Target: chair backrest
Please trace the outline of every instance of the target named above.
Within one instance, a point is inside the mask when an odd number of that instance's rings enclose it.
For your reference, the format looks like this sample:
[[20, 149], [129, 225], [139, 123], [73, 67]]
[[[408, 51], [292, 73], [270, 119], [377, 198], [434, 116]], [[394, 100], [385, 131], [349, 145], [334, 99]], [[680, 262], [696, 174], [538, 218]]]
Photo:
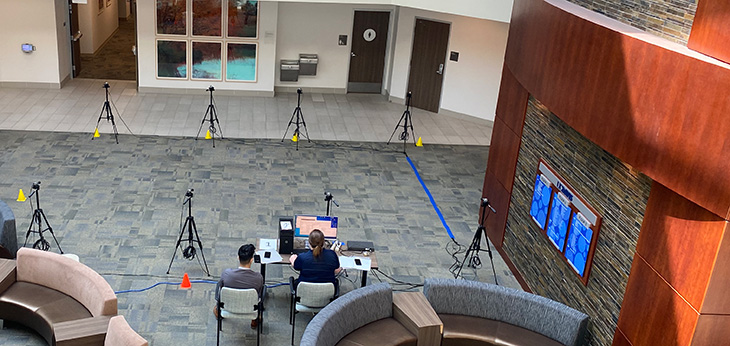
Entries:
[[344, 337], [351, 332], [369, 323], [382, 319], [392, 317], [393, 312], [392, 301], [393, 294], [391, 286], [386, 283], [379, 283], [350, 291], [332, 302], [315, 315], [305, 329], [300, 342], [300, 346], [334, 346]]
[[238, 289], [226, 287], [221, 287], [220, 297], [221, 303], [224, 303], [223, 309], [231, 313], [238, 314], [248, 314], [255, 311], [254, 306], [258, 305], [259, 299], [258, 292], [254, 289]]
[[297, 287], [296, 291], [296, 295], [299, 299], [299, 303], [308, 307], [315, 307], [313, 308], [323, 307], [330, 303], [334, 297], [335, 291], [335, 287], [333, 283], [322, 283], [300, 282]]
[[584, 342], [587, 331], [588, 315], [560, 303], [541, 296], [513, 289], [475, 281], [447, 279], [425, 279], [423, 292], [429, 302], [437, 313], [463, 315], [484, 318], [504, 322], [524, 328], [543, 335], [569, 346], [579, 345]]
[[147, 346], [148, 342], [133, 330], [122, 315], [118, 315], [111, 318], [108, 327], [104, 342], [104, 346]]

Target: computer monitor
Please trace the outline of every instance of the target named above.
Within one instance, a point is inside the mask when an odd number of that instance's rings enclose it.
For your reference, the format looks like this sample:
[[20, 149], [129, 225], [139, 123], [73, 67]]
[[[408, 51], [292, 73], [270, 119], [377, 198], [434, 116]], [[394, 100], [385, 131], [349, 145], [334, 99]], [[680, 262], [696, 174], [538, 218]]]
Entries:
[[325, 216], [303, 215], [295, 215], [295, 222], [294, 235], [297, 237], [308, 237], [312, 230], [317, 229], [322, 231], [326, 239], [336, 239], [337, 237], [338, 218], [335, 216]]

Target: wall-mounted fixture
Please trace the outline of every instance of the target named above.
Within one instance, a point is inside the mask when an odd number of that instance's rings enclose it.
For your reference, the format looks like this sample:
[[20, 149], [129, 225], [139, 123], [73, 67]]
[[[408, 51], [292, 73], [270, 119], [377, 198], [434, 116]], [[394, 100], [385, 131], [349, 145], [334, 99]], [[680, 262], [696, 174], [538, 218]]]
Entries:
[[25, 43], [21, 44], [21, 50], [25, 53], [32, 53], [37, 48], [32, 44], [28, 43]]

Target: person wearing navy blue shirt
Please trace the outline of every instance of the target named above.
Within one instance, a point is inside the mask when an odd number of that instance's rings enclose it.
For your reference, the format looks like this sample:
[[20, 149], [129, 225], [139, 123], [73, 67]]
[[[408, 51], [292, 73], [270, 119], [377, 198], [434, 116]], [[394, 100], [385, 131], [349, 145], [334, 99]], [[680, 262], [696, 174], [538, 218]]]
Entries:
[[310, 250], [298, 256], [296, 255], [291, 256], [290, 261], [294, 269], [301, 271], [296, 283], [303, 281], [303, 282], [324, 283], [331, 282], [336, 285], [339, 284], [335, 275], [341, 270], [338, 257], [335, 251], [324, 248], [324, 235], [320, 230], [316, 229], [310, 233], [309, 238]]

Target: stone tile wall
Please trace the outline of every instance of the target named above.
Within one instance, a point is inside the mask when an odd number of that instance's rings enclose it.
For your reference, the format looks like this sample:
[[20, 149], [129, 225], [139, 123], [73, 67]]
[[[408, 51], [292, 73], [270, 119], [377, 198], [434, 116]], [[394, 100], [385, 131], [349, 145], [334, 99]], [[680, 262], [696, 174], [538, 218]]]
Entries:
[[[504, 241], [504, 249], [534, 292], [573, 307], [590, 315], [591, 345], [611, 345], [617, 322], [651, 186], [651, 179], [636, 171], [581, 135], [559, 119], [538, 101], [531, 97], [528, 105]], [[561, 257], [530, 217], [529, 212], [538, 162], [542, 157], [575, 191], [603, 217], [588, 284], [585, 287], [569, 266]]]
[[697, 0], [567, 0], [569, 1], [655, 35], [680, 43], [686, 46], [692, 26], [697, 6]]

